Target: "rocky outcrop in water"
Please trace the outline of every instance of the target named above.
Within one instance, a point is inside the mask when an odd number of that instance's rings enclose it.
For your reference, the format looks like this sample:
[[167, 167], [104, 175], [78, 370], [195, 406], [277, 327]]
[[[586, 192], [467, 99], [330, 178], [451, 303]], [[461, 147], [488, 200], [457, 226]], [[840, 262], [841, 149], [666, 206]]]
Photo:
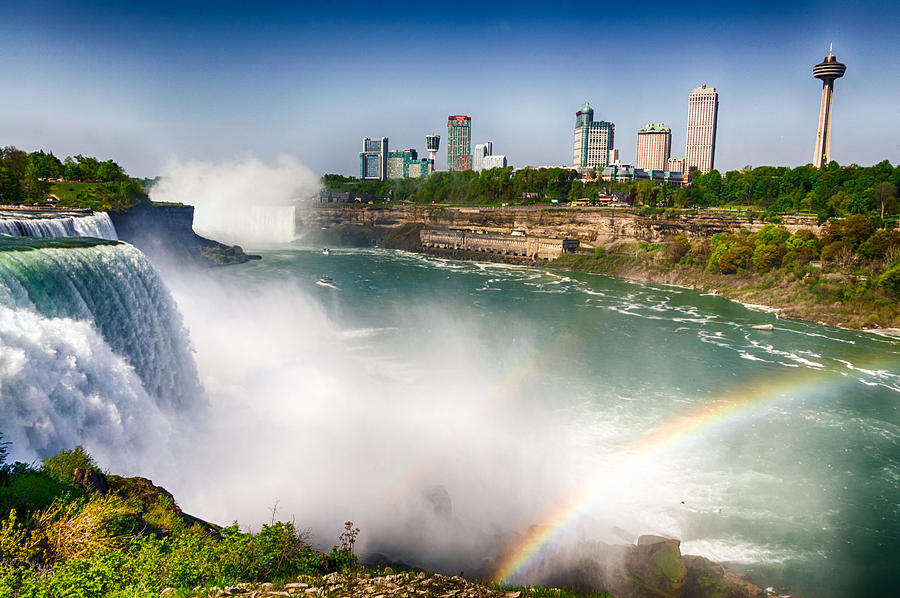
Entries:
[[246, 254], [239, 246], [229, 246], [196, 234], [193, 230], [194, 206], [141, 204], [128, 210], [110, 214], [119, 238], [132, 244], [139, 248], [153, 260], [167, 260], [201, 266], [215, 266], [242, 263], [260, 257]]

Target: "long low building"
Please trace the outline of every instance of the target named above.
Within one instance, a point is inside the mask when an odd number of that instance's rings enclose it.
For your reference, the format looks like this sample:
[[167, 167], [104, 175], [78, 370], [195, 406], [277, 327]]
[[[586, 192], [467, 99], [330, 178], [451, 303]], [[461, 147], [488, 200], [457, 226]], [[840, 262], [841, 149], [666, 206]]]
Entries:
[[458, 250], [549, 260], [558, 258], [562, 253], [574, 251], [580, 243], [574, 239], [554, 239], [539, 237], [483, 234], [471, 232], [448, 230], [432, 230], [426, 229], [420, 231], [420, 241], [423, 247], [432, 248]]

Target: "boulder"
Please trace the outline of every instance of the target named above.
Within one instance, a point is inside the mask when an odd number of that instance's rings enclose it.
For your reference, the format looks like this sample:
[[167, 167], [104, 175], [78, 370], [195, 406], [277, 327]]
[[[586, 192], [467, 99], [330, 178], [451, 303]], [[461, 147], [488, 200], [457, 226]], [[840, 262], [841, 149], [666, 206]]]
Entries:
[[107, 481], [103, 473], [95, 468], [75, 468], [73, 472], [73, 482], [89, 491], [97, 492], [101, 494], [106, 493], [109, 488]]
[[632, 586], [627, 595], [634, 598], [655, 597], [679, 597], [688, 572], [680, 551], [680, 541], [656, 536], [647, 535], [639, 537], [637, 545], [626, 553], [625, 566], [625, 573]]

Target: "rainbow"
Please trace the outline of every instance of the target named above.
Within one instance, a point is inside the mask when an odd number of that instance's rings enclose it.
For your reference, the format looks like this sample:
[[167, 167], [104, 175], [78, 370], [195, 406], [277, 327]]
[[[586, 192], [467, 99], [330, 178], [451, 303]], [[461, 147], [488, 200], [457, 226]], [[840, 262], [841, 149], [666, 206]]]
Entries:
[[618, 477], [638, 467], [640, 461], [649, 460], [677, 444], [697, 437], [727, 423], [738, 423], [780, 400], [791, 400], [799, 395], [811, 392], [825, 384], [832, 384], [838, 381], [849, 383], [856, 380], [851, 376], [823, 377], [824, 372], [817, 370], [793, 371], [742, 385], [741, 389], [709, 399], [702, 405], [669, 422], [664, 423], [631, 444], [624, 452], [626, 456], [610, 471], [604, 471], [601, 483], [589, 484], [577, 489], [540, 518], [499, 561], [492, 576], [494, 583], [505, 583], [520, 570], [535, 560], [549, 544], [582, 515], [603, 489], [608, 489]]

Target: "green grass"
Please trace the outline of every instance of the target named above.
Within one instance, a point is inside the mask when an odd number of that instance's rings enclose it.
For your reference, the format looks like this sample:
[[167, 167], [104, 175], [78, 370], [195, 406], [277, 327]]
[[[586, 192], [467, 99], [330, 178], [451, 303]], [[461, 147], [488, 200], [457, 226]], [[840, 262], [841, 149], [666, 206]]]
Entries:
[[134, 206], [146, 200], [146, 196], [139, 194], [139, 185], [136, 190], [134, 186], [127, 188], [127, 183], [113, 182], [101, 183], [71, 182], [51, 183], [47, 192], [60, 198], [56, 205], [60, 207], [85, 207], [100, 211], [120, 211]]

